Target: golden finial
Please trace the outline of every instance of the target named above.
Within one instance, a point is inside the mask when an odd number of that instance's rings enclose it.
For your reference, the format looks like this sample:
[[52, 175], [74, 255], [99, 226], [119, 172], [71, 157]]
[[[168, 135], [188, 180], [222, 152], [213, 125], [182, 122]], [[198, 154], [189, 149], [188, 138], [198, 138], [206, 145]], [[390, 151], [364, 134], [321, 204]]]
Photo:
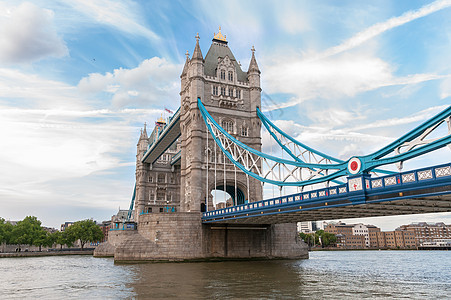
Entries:
[[254, 54], [255, 51], [254, 44], [251, 49], [251, 50]]
[[199, 33], [197, 33], [197, 35], [195, 37], [198, 42], [200, 38], [199, 36]]
[[214, 39], [215, 39], [226, 42], [227, 40], [226, 41], [226, 36], [223, 36], [221, 32], [221, 26], [219, 26], [219, 30], [218, 34], [214, 33]]
[[164, 124], [166, 124], [166, 122], [163, 117], [163, 115], [162, 113], [160, 117], [157, 121], [157, 123]]
[[189, 52], [190, 51], [186, 50], [186, 58], [189, 58]]

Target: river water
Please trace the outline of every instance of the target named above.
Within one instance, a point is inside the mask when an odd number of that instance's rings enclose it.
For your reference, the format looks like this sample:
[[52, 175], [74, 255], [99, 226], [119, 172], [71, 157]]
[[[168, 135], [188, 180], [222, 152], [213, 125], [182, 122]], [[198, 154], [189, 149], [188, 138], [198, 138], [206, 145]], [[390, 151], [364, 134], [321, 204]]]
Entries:
[[109, 258], [95, 258], [88, 256], [68, 256], [9, 258], [0, 258], [0, 299], [178, 299], [365, 299], [451, 299], [451, 251], [310, 251], [310, 259], [290, 261], [255, 261], [194, 263], [116, 264]]

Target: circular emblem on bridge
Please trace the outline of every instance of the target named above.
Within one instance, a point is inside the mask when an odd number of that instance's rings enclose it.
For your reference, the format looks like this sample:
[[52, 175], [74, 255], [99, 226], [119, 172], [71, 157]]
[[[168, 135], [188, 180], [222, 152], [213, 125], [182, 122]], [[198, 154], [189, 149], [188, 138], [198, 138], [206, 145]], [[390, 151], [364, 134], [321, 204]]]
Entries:
[[355, 157], [348, 162], [348, 169], [351, 174], [356, 174], [360, 171], [361, 167], [361, 162], [359, 158]]

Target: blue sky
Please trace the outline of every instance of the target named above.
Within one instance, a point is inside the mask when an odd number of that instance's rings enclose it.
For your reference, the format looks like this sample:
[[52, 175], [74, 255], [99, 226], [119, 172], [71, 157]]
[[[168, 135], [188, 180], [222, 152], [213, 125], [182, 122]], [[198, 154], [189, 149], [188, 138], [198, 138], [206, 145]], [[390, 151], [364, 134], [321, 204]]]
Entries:
[[[100, 221], [108, 219], [120, 208], [128, 208], [133, 187], [136, 144], [142, 124], [158, 118], [164, 108], [178, 109], [180, 77], [187, 50], [192, 53], [198, 31], [203, 55], [207, 52], [214, 33], [221, 27], [237, 60], [247, 69], [253, 44], [262, 74], [263, 108], [279, 126], [301, 141], [327, 153], [344, 159], [377, 150], [451, 104], [451, 1], [178, 1], [118, 1], [96, 0], [64, 1], [15, 1], [0, 1], [0, 139], [2, 143], [0, 154], [0, 216], [13, 220], [35, 214], [45, 225], [58, 227], [62, 222], [90, 218]], [[412, 221], [451, 221], [451, 214], [364, 219], [387, 230]], [[405, 164], [406, 169], [447, 162], [451, 158], [449, 148]], [[264, 136], [264, 149], [269, 150], [270, 142]]]

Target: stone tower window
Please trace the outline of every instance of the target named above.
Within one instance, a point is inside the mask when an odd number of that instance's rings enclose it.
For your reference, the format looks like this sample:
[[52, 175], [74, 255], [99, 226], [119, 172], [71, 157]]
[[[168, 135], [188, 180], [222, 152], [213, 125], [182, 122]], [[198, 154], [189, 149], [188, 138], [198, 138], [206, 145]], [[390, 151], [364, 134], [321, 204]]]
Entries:
[[221, 87], [221, 95], [225, 96], [226, 94], [226, 88], [225, 87]]
[[220, 79], [225, 80], [226, 76], [225, 78], [225, 70], [221, 70], [220, 73]]
[[158, 177], [158, 183], [165, 183], [165, 174], [159, 174]]
[[222, 126], [224, 130], [225, 130], [229, 133], [233, 133], [233, 121], [229, 120], [223, 120], [222, 122]]
[[152, 183], [153, 182], [153, 178], [154, 177], [150, 176], [149, 175], [148, 182]]
[[233, 81], [233, 72], [229, 71], [228, 74], [228, 79], [229, 81]]
[[241, 134], [242, 136], [246, 136], [247, 138], [248, 134], [248, 128], [243, 126], [241, 129]]
[[157, 200], [162, 201], [166, 200], [166, 193], [163, 191], [158, 191], [157, 194]]
[[229, 88], [228, 91], [228, 95], [231, 97], [233, 97], [233, 88]]
[[218, 86], [213, 86], [213, 95], [216, 95], [217, 97], [218, 93]]
[[239, 99], [241, 99], [241, 90], [238, 90], [237, 88], [236, 93], [236, 97]]

